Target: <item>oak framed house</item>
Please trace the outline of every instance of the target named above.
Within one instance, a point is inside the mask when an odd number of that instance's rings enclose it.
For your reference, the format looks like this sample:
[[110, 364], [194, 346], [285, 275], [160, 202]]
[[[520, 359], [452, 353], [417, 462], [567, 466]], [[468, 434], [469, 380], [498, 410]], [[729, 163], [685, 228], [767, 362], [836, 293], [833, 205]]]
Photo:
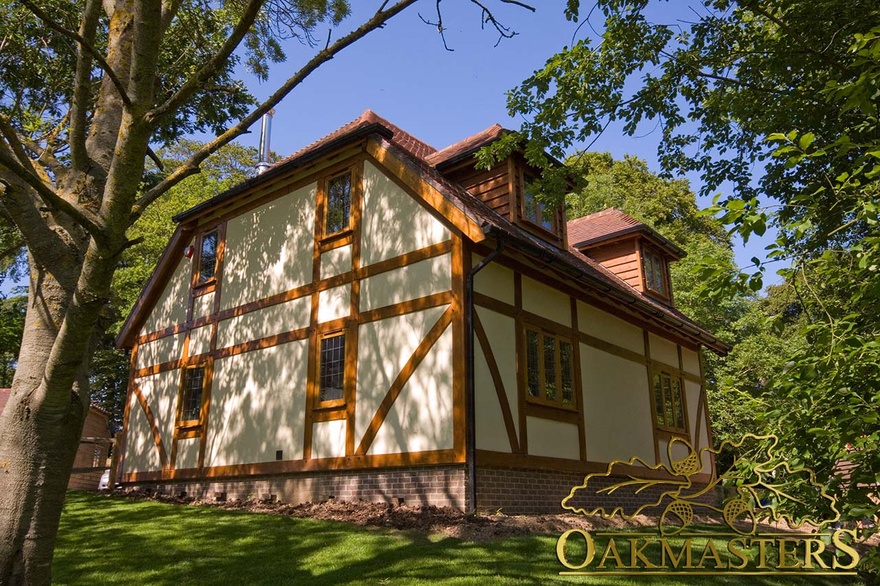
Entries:
[[727, 347], [674, 308], [667, 267], [682, 251], [646, 226], [615, 210], [567, 223], [562, 209], [545, 209], [530, 190], [532, 171], [517, 154], [488, 170], [475, 169], [473, 152], [503, 135], [497, 125], [439, 152], [368, 110], [357, 119], [246, 182], [178, 216], [176, 232], [119, 336], [118, 344], [132, 349], [130, 391], [124, 418], [123, 484], [208, 496], [274, 495], [287, 502], [328, 499], [390, 500], [508, 511], [552, 511], [586, 472], [602, 470], [610, 460], [638, 456], [649, 462], [663, 462], [670, 439], [683, 436], [699, 448], [712, 444], [700, 356], [702, 347], [723, 353]]

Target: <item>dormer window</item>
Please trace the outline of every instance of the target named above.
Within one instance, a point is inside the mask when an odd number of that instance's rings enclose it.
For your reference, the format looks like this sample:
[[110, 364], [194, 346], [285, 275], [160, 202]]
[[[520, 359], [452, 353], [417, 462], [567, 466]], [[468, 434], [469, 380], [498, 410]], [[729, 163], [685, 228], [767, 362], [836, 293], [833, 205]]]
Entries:
[[666, 273], [666, 263], [663, 257], [655, 251], [645, 246], [642, 250], [643, 256], [643, 265], [645, 285], [646, 289], [664, 297], [668, 297], [668, 291]]
[[522, 208], [523, 206], [523, 217], [533, 223], [551, 232], [555, 232], [555, 221], [554, 223], [555, 210], [547, 209], [547, 206], [537, 198], [535, 187], [535, 178], [525, 174], [524, 179]]

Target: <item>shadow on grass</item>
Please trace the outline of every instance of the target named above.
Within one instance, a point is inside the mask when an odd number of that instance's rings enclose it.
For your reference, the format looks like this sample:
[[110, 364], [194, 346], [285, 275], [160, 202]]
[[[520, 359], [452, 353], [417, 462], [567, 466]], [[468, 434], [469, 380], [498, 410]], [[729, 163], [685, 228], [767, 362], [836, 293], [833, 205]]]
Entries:
[[[529, 537], [478, 543], [449, 538], [427, 537], [419, 533], [365, 528], [342, 523], [140, 501], [69, 491], [62, 520], [53, 569], [55, 584], [200, 584], [448, 584], [544, 584], [549, 583], [630, 584], [637, 580], [639, 584], [757, 584], [772, 586], [795, 583], [790, 578], [752, 579], [721, 577], [710, 581], [705, 578], [637, 577], [632, 579], [604, 577], [586, 579], [558, 576], [561, 567], [555, 558], [555, 536]], [[839, 580], [801, 582], [805, 584], [842, 584]]]

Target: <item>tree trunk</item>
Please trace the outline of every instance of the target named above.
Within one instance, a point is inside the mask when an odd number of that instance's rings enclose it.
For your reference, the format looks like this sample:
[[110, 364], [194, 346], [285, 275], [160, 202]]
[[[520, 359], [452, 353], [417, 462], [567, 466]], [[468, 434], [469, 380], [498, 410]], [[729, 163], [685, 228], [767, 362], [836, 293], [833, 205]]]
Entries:
[[[88, 406], [87, 378], [81, 375], [72, 389], [54, 389], [47, 386], [45, 374], [61, 318], [70, 301], [70, 294], [49, 274], [32, 268], [28, 308], [18, 366], [12, 387], [12, 394], [0, 419], [0, 586], [47, 584], [51, 583], [51, 562], [66, 490]], [[54, 396], [54, 400], [46, 402], [46, 396]]]

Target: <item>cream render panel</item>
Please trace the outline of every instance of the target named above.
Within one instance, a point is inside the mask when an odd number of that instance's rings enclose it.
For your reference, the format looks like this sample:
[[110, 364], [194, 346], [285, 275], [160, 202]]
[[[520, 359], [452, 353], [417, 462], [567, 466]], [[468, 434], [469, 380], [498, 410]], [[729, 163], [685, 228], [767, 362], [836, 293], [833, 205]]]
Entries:
[[351, 286], [347, 284], [319, 292], [318, 314], [317, 318], [319, 323], [335, 320], [349, 315], [351, 307]]
[[577, 306], [579, 326], [580, 331], [592, 336], [644, 356], [644, 345], [643, 330], [591, 305], [578, 301]]
[[325, 279], [340, 274], [348, 272], [352, 270], [352, 247], [351, 244], [335, 248], [321, 254], [320, 278]]
[[[475, 345], [476, 433], [477, 448], [505, 452], [510, 452], [511, 448], [498, 399], [482, 348], [477, 340]], [[485, 331], [504, 386], [516, 433], [519, 438], [519, 415], [518, 392], [516, 377], [516, 331], [514, 319], [482, 307], [476, 307], [475, 310]]]
[[346, 428], [346, 420], [335, 420], [331, 421], [313, 423], [312, 447], [311, 458], [326, 458], [341, 457], [345, 456]]
[[123, 465], [125, 473], [157, 471], [162, 469], [159, 453], [145, 413], [136, 398], [133, 394], [130, 398], [131, 404], [128, 425], [126, 429], [126, 445]]
[[189, 297], [192, 274], [192, 263], [181, 256], [176, 268], [161, 294], [155, 306], [146, 319], [141, 333], [144, 334], [162, 330], [185, 322], [189, 301]]
[[682, 356], [683, 370], [694, 375], [701, 376], [701, 372], [700, 357], [699, 353], [683, 347], [681, 348]]
[[570, 298], [566, 295], [554, 289], [527, 277], [522, 277], [523, 309], [566, 326], [572, 326]]
[[[358, 331], [357, 376], [355, 414], [355, 445], [359, 443], [372, 419], [392, 384], [417, 347], [441, 316], [448, 306], [443, 306], [360, 325]], [[451, 372], [452, 366], [451, 361], [445, 365], [439, 365]], [[438, 376], [443, 373], [433, 373]]]
[[311, 302], [309, 295], [291, 301], [271, 306], [222, 321], [218, 325], [218, 336], [217, 347], [222, 348], [286, 332], [309, 327]]
[[186, 333], [184, 332], [177, 334], [163, 337], [153, 341], [139, 345], [135, 363], [138, 369], [168, 362], [180, 359], [183, 353], [183, 349]]
[[277, 450], [283, 450], [283, 459], [288, 460], [301, 459], [303, 454], [304, 420], [308, 347], [306, 339], [216, 360], [215, 363], [210, 407], [205, 466], [216, 466], [273, 461]]
[[362, 312], [406, 301], [449, 290], [451, 289], [451, 258], [450, 253], [427, 259], [389, 271], [384, 272], [362, 280], [361, 285], [360, 308]]
[[[178, 393], [181, 380], [181, 372], [178, 368], [138, 379], [135, 382], [139, 387], [154, 416], [161, 440], [169, 456], [174, 427], [176, 423], [176, 416]], [[132, 410], [137, 409], [143, 411], [139, 404], [132, 404]]]
[[365, 160], [364, 167], [364, 191], [362, 225], [361, 265], [365, 266], [435, 244], [449, 240], [451, 235], [448, 229], [420, 204], [371, 163]]
[[534, 417], [527, 417], [526, 422], [528, 433], [528, 452], [530, 455], [580, 460], [578, 425]]
[[177, 446], [177, 460], [175, 464], [175, 469], [192, 469], [198, 467], [198, 458], [200, 447], [200, 438], [194, 438], [178, 439]]
[[677, 345], [671, 341], [651, 333], [649, 334], [650, 354], [651, 359], [664, 363], [677, 369], [679, 364]]
[[[512, 305], [515, 303], [514, 286], [514, 274], [512, 270], [495, 263], [490, 263], [483, 268], [474, 278], [474, 290], [477, 292]], [[475, 254], [472, 257], [472, 266], [476, 266], [484, 258]]]
[[190, 339], [188, 349], [188, 356], [195, 356], [209, 352], [210, 348], [211, 333], [212, 327], [209, 325], [197, 328], [190, 331]]
[[[699, 444], [692, 446], [698, 450], [709, 447], [712, 447], [709, 442], [708, 433], [706, 429], [706, 421], [704, 409], [698, 409], [699, 401], [701, 393], [701, 385], [692, 381], [684, 380], [684, 387], [686, 395], [688, 415], [688, 420], [691, 441], [695, 442], [699, 429]], [[705, 462], [703, 472], [710, 472], [711, 470], [705, 468]]]
[[213, 310], [215, 294], [216, 293], [212, 292], [197, 296], [193, 300], [193, 311], [192, 318], [196, 319], [213, 314]]
[[588, 460], [596, 462], [608, 462], [616, 459], [627, 460], [635, 456], [641, 457], [647, 462], [654, 462], [653, 423], [649, 393], [647, 371], [644, 366], [586, 345], [581, 343], [580, 348]]
[[312, 280], [312, 253], [314, 242], [314, 229], [317, 185], [313, 183], [230, 220], [227, 224], [221, 303], [223, 309], [234, 307], [307, 284]]
[[452, 331], [451, 325], [437, 341], [408, 381], [389, 411], [367, 454], [409, 453], [453, 448]]

